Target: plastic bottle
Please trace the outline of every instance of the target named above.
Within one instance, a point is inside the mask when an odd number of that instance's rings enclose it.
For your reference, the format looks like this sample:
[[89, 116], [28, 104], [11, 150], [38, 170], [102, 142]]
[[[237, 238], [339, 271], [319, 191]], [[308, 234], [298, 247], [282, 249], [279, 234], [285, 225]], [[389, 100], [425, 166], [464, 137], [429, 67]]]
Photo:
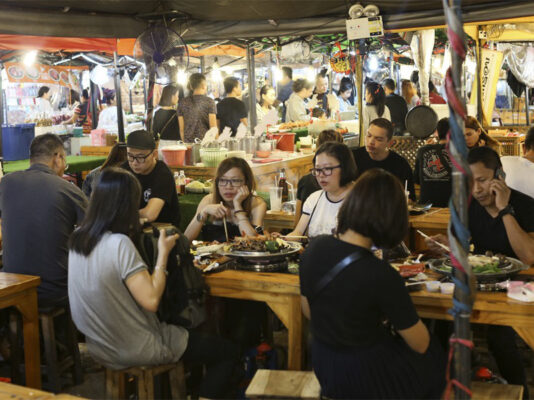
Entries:
[[179, 191], [178, 193], [182, 195], [185, 194], [186, 178], [184, 170], [180, 170], [180, 173], [178, 178], [179, 186]]
[[285, 174], [285, 170], [286, 169], [282, 168], [280, 174], [279, 180], [278, 182], [278, 186], [282, 188], [282, 202], [287, 202], [288, 200], [288, 186]]

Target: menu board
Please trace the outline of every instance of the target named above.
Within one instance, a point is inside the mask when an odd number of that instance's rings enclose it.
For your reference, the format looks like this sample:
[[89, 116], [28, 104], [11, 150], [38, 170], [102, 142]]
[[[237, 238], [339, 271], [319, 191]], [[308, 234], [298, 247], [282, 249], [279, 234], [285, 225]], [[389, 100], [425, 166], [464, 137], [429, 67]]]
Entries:
[[89, 68], [83, 66], [76, 67], [62, 66], [52, 66], [40, 64], [34, 64], [30, 66], [27, 66], [22, 63], [16, 63], [8, 62], [4, 64], [6, 69], [8, 80], [13, 83], [36, 83], [60, 85], [66, 87], [79, 91], [79, 84], [78, 73]]

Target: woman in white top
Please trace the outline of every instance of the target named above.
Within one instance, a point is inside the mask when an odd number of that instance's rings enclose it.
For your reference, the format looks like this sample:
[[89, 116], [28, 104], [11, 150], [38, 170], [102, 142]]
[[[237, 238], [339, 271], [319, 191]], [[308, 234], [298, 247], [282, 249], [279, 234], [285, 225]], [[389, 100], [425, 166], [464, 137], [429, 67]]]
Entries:
[[[118, 133], [118, 127], [117, 108], [115, 102], [115, 90], [110, 90], [104, 89], [103, 104], [108, 105], [100, 112], [99, 116], [97, 129], [105, 129], [111, 133]], [[123, 122], [125, 128], [127, 125], [126, 117], [123, 111]]]
[[40, 114], [45, 114], [49, 116], [53, 113], [53, 109], [49, 100], [51, 96], [50, 88], [46, 86], [43, 86], [39, 88], [37, 99], [36, 97], [35, 101], [36, 107], [36, 112]]
[[345, 112], [354, 109], [354, 106], [350, 103], [349, 99], [352, 94], [352, 84], [348, 81], [342, 81], [338, 90], [339, 110], [341, 112]]
[[357, 168], [351, 151], [344, 143], [326, 142], [320, 146], [314, 157], [314, 167], [311, 171], [316, 178], [321, 190], [312, 193], [304, 203], [301, 216], [295, 230], [286, 236], [300, 236], [305, 235], [313, 237], [323, 234], [332, 234], [337, 226], [337, 214], [345, 198], [353, 186], [358, 176]]
[[410, 80], [402, 80], [401, 85], [401, 93], [404, 98], [406, 102], [408, 107], [408, 111], [415, 107], [415, 106], [420, 105], [420, 99], [415, 88], [413, 84]]
[[377, 118], [384, 118], [391, 122], [391, 117], [389, 109], [385, 104], [385, 93], [381, 85], [378, 83], [372, 81], [367, 83], [365, 90], [365, 95], [366, 105], [363, 110], [363, 132], [366, 133], [369, 126], [370, 122]]
[[259, 101], [256, 105], [257, 122], [258, 124], [262, 121], [266, 114], [270, 112], [274, 108], [273, 105], [276, 100], [276, 94], [274, 88], [269, 85], [265, 85], [260, 89], [259, 96]]
[[308, 111], [305, 100], [309, 98], [313, 93], [314, 86], [312, 82], [310, 82], [305, 79], [297, 79], [293, 84], [293, 92], [286, 103], [286, 122], [302, 121], [308, 119]]

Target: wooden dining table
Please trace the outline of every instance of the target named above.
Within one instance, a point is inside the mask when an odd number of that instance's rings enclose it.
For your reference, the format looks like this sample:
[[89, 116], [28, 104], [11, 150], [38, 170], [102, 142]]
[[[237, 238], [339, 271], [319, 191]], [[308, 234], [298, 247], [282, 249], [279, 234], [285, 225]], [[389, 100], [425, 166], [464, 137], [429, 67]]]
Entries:
[[427, 248], [423, 236], [416, 232], [420, 230], [429, 236], [440, 234], [447, 235], [447, 230], [450, 217], [450, 212], [448, 208], [431, 208], [430, 210], [420, 215], [413, 215], [409, 217], [408, 247], [415, 253], [419, 253], [425, 251]]
[[210, 288], [210, 295], [220, 297], [258, 301], [265, 302], [276, 315], [288, 330], [288, 370], [302, 370], [303, 340], [302, 333], [303, 317], [301, 312], [299, 276], [285, 273], [264, 273], [248, 271], [226, 270], [221, 272], [206, 275], [205, 280]]
[[[265, 302], [279, 318], [288, 330], [288, 370], [301, 370], [303, 366], [303, 317], [301, 309], [299, 276], [285, 273], [264, 273], [248, 271], [227, 270], [204, 276], [212, 296], [259, 301]], [[471, 318], [471, 323], [511, 326], [523, 340], [534, 350], [534, 303], [524, 303], [508, 298], [505, 292], [477, 292]], [[452, 320], [452, 316], [447, 312], [452, 306], [452, 295], [437, 293], [432, 293], [425, 290], [410, 292], [414, 305], [420, 317], [444, 320]], [[533, 268], [519, 274], [531, 278], [534, 274]]]
[[18, 274], [0, 272], [0, 308], [14, 307], [22, 314], [25, 367], [26, 386], [37, 389], [41, 389], [40, 353], [38, 308], [37, 301], [37, 287], [40, 283], [40, 277]]

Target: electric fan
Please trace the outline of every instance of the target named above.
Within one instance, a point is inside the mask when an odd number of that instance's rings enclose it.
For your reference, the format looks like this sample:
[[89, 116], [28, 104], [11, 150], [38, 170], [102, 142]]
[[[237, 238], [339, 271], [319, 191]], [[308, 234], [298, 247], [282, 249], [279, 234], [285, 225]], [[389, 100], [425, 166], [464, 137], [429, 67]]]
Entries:
[[162, 25], [154, 25], [141, 34], [136, 40], [134, 47], [134, 58], [145, 65], [147, 75], [153, 78], [156, 83], [164, 85], [177, 82], [178, 71], [186, 71], [189, 63], [189, 58], [188, 49], [182, 38], [174, 30]]

